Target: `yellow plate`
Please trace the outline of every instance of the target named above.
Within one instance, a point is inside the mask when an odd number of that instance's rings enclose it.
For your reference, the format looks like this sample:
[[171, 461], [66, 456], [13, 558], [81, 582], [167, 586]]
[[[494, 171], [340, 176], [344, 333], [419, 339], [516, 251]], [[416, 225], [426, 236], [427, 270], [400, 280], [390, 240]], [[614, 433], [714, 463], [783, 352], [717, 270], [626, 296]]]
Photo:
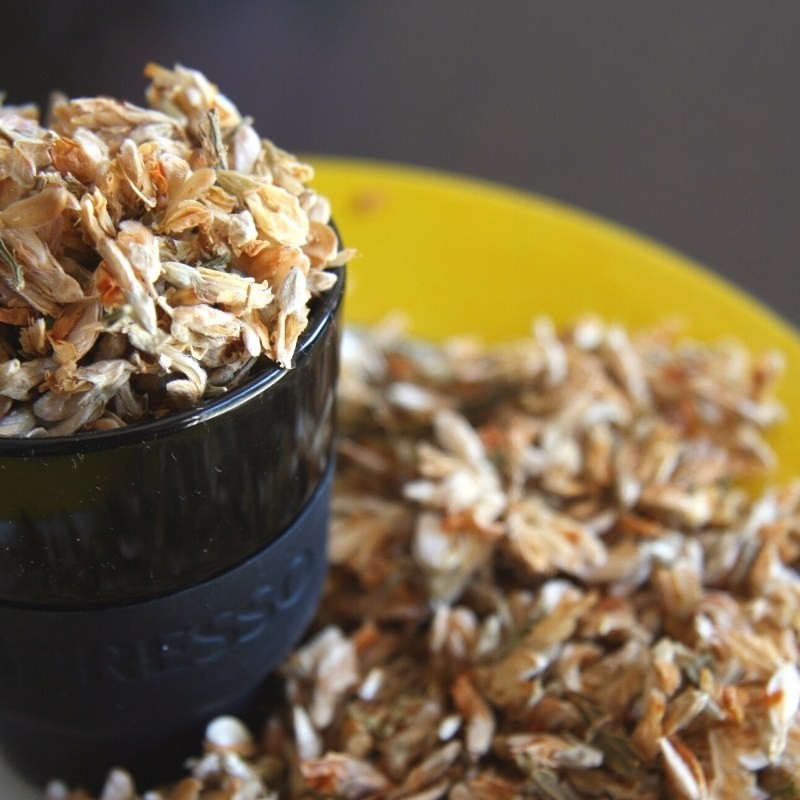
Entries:
[[776, 347], [786, 355], [788, 369], [779, 395], [791, 414], [774, 439], [781, 464], [779, 478], [800, 476], [800, 336], [776, 315], [711, 273], [670, 250], [614, 224], [536, 196], [488, 183], [404, 166], [306, 155], [317, 171], [314, 186], [330, 198], [343, 239], [361, 253], [350, 265], [346, 315], [352, 321], [370, 323], [398, 309], [408, 314], [414, 334], [435, 338], [474, 331], [490, 341], [526, 335], [535, 316], [545, 314], [561, 324], [582, 313], [590, 311], [633, 328], [680, 316], [689, 336], [709, 340], [734, 337], [755, 351]]

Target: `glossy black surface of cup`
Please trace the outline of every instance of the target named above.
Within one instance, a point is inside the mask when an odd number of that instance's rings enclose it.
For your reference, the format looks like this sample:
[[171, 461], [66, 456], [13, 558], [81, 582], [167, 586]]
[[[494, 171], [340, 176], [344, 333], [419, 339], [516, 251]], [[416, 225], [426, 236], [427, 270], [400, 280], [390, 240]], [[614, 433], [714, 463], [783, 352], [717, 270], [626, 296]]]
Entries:
[[330, 462], [334, 429], [335, 387], [338, 369], [339, 314], [344, 278], [342, 269], [336, 287], [314, 301], [308, 329], [300, 341], [292, 370], [269, 367], [243, 386], [200, 408], [114, 431], [59, 438], [0, 439], [0, 600], [21, 604], [90, 606], [134, 601], [185, 588], [228, 569], [265, 546], [288, 526], [310, 497]]

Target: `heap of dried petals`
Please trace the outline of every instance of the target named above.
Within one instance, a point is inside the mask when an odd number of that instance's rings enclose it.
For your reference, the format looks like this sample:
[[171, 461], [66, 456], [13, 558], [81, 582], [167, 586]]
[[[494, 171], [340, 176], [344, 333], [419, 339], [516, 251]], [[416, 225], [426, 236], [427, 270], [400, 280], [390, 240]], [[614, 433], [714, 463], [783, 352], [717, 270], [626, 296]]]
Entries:
[[150, 64], [147, 109], [104, 97], [60, 100], [53, 105], [47, 127], [39, 125], [36, 109], [0, 106], [0, 436], [60, 435], [112, 428], [190, 406], [237, 384], [264, 359], [290, 368], [297, 340], [307, 323], [310, 299], [335, 284], [336, 274], [325, 269], [347, 260], [331, 227], [329, 202], [306, 186], [314, 171], [261, 137], [225, 96], [199, 72], [180, 67], [170, 70]]
[[[229, 719], [211, 726], [204, 756], [188, 763], [193, 774], [175, 787], [143, 795], [148, 800], [263, 798], [344, 798], [351, 800], [499, 800], [515, 798], [649, 800], [755, 800], [800, 797], [800, 484], [757, 493], [741, 480], [766, 473], [773, 459], [764, 434], [782, 415], [770, 392], [782, 366], [774, 353], [754, 359], [740, 347], [681, 344], [666, 327], [632, 338], [624, 329], [589, 320], [558, 333], [543, 321], [529, 341], [488, 349], [464, 339], [436, 347], [398, 337], [388, 328], [346, 335], [340, 401], [342, 430], [330, 552], [332, 570], [314, 631], [281, 669], [284, 694], [254, 740]], [[103, 798], [139, 798], [125, 773], [115, 773]], [[54, 783], [49, 800], [85, 798]]]

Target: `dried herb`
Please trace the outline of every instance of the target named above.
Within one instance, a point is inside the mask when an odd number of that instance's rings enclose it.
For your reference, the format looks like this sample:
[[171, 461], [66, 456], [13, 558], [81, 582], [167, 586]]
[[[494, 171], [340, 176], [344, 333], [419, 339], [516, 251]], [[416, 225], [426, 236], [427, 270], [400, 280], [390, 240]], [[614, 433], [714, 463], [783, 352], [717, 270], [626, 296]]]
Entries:
[[[149, 109], [105, 97], [53, 100], [48, 129], [41, 126], [32, 109], [0, 105], [0, 163], [5, 179], [0, 216], [0, 272], [8, 275], [6, 291], [0, 282], [0, 322], [14, 327], [18, 351], [0, 350], [0, 359], [28, 363], [44, 357], [54, 362], [24, 397], [0, 375], [0, 418], [11, 413], [17, 423], [0, 426], [0, 435], [26, 436], [61, 435], [113, 428], [197, 404], [235, 384], [259, 362], [290, 368], [298, 338], [307, 325], [310, 297], [330, 289], [337, 279], [327, 268], [347, 261], [329, 221], [330, 204], [308, 187], [314, 170], [258, 135], [248, 120], [199, 72], [181, 67], [171, 70], [152, 64], [147, 66]], [[98, 399], [89, 415], [72, 415], [79, 373], [91, 368]], [[121, 382], [107, 344], [122, 337], [128, 342], [122, 357], [130, 366]], [[152, 376], [146, 404], [136, 388], [143, 371]], [[43, 319], [54, 320], [45, 336], [40, 328]], [[132, 402], [114, 402], [115, 392]], [[145, 413], [131, 417], [128, 408]]]
[[[636, 800], [795, 797], [800, 764], [800, 576], [800, 483], [752, 493], [742, 479], [767, 474], [773, 459], [766, 435], [782, 416], [771, 392], [781, 363], [771, 354], [753, 357], [737, 344], [690, 344], [665, 327], [634, 335], [593, 319], [559, 330], [543, 322], [531, 339], [487, 348], [460, 340], [437, 346], [407, 339], [389, 325], [345, 333], [339, 400], [341, 434], [330, 545], [330, 575], [314, 629], [279, 670], [283, 694], [253, 739], [259, 746], [248, 756], [235, 749], [249, 737], [210, 730], [205, 755], [192, 761], [191, 800], [366, 798], [374, 800], [506, 800], [532, 798]], [[185, 800], [186, 784], [147, 794], [148, 800]], [[474, 397], [494, 398], [476, 411]]]

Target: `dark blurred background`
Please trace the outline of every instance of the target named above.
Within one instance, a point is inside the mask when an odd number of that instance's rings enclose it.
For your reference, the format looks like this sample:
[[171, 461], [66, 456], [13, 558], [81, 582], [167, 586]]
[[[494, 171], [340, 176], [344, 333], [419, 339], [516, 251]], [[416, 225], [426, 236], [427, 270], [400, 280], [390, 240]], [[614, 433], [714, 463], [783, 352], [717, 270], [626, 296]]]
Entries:
[[318, 0], [114, 1], [1, 0], [3, 39], [0, 49], [0, 83], [12, 103], [46, 100], [49, 88], [58, 87], [72, 95], [105, 93], [143, 102], [142, 66], [149, 60], [198, 67], [255, 120], [258, 130], [285, 148], [408, 162], [495, 180], [547, 195], [616, 220], [670, 245], [738, 283], [800, 326], [800, 290], [796, 279], [800, 257], [800, 96], [800, 4], [794, 0], [550, 0]]

